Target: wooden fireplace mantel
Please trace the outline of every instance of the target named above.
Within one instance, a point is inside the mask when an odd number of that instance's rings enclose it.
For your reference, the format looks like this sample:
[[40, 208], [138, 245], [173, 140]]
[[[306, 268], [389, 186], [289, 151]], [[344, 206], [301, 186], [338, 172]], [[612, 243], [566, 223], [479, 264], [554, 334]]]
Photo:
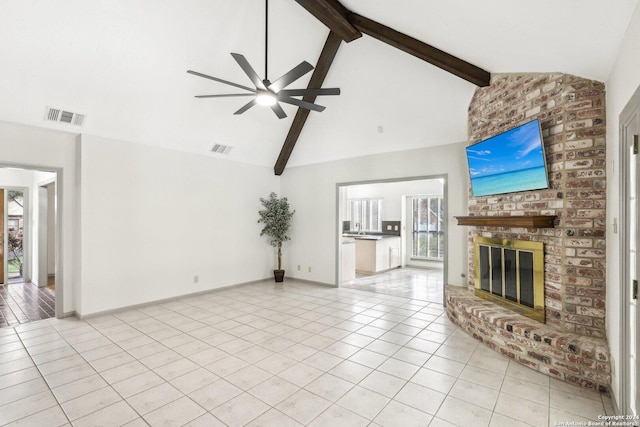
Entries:
[[514, 227], [537, 228], [554, 228], [554, 222], [557, 216], [545, 215], [539, 215], [537, 216], [454, 216], [458, 221], [457, 225], [474, 226]]

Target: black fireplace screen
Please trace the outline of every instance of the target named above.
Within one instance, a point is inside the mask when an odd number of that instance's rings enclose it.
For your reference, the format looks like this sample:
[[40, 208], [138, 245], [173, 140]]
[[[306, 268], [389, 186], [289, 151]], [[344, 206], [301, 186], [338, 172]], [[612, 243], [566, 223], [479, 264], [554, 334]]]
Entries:
[[[543, 244], [539, 242], [517, 241], [474, 237], [476, 254], [476, 294], [484, 298], [490, 295], [492, 300], [505, 301], [509, 304], [516, 305], [525, 310], [538, 311], [537, 321], [541, 313], [544, 320], [544, 265]], [[527, 315], [525, 311], [521, 313]], [[523, 311], [519, 309], [515, 311]]]

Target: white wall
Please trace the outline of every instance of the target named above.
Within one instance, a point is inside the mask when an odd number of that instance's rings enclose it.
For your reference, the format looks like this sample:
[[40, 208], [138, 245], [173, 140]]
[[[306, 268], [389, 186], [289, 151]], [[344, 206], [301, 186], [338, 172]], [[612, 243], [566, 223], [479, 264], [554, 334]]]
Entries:
[[[283, 259], [288, 276], [336, 285], [336, 247], [338, 228], [336, 198], [336, 184], [342, 183], [448, 174], [448, 191], [449, 211], [448, 224], [449, 246], [449, 284], [462, 285], [465, 281], [459, 276], [467, 271], [466, 261], [467, 229], [456, 225], [454, 215], [467, 215], [467, 180], [465, 150], [466, 143], [457, 143], [444, 146], [362, 157], [313, 165], [287, 168], [282, 176], [282, 194], [288, 197], [292, 208], [296, 209], [291, 233], [292, 241], [285, 245]], [[301, 265], [301, 271], [297, 271], [297, 265]]]
[[75, 185], [75, 158], [76, 134], [31, 127], [4, 122], [0, 122], [0, 166], [26, 166], [32, 169], [43, 170], [56, 170], [60, 172], [58, 180], [61, 184], [58, 189], [58, 196], [63, 195], [62, 204], [59, 208], [62, 238], [60, 243], [62, 250], [62, 275], [61, 280], [63, 291], [62, 311], [66, 314], [80, 308], [77, 295], [74, 291], [74, 253], [73, 242], [76, 225], [74, 221]]
[[[81, 143], [81, 182], [80, 213], [82, 224], [80, 239], [82, 263], [82, 315], [218, 288], [224, 286], [273, 277], [274, 262], [273, 251], [264, 238], [259, 236], [258, 211], [262, 208], [259, 199], [279, 190], [280, 178], [274, 175], [272, 169], [137, 144], [83, 135]], [[199, 283], [193, 284], [195, 275], [199, 275]]]
[[619, 142], [619, 116], [633, 94], [640, 85], [640, 32], [640, 7], [637, 7], [633, 15], [621, 46], [615, 63], [606, 85], [607, 95], [607, 157], [608, 161], [607, 182], [607, 210], [608, 214], [607, 245], [607, 280], [606, 295], [607, 299], [606, 316], [606, 325], [607, 335], [614, 367], [612, 386], [614, 396], [618, 402], [621, 391], [620, 387], [619, 366], [622, 362], [621, 355], [621, 340], [620, 321], [621, 317], [620, 301], [622, 284], [618, 263], [621, 255], [619, 234], [613, 233], [612, 221], [620, 218], [620, 207]]
[[20, 170], [14, 169], [0, 168], [0, 187], [24, 187], [29, 188], [33, 185], [34, 172], [29, 170]]
[[[74, 134], [0, 122], [0, 166], [23, 166], [33, 169], [59, 171], [58, 196], [63, 196], [57, 208], [60, 214], [62, 273], [57, 278], [63, 289], [62, 312], [74, 312], [83, 315], [270, 277], [274, 266], [274, 253], [260, 235], [257, 212], [261, 207], [258, 197], [266, 197], [272, 191], [279, 191], [279, 178], [269, 169], [222, 160], [83, 135], [82, 140]], [[32, 197], [36, 194], [35, 188], [47, 175], [35, 174], [33, 180], [22, 183], [33, 188]], [[193, 275], [199, 275], [199, 284], [193, 284]]]

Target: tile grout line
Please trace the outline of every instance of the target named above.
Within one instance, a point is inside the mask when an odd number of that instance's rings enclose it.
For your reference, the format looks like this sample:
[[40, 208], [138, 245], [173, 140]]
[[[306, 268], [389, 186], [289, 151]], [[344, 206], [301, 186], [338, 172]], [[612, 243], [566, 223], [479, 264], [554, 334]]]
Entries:
[[[375, 393], [379, 393], [360, 384], [373, 373], [379, 373], [389, 375], [405, 382], [392, 397], [383, 396], [388, 400], [369, 422], [375, 423], [374, 419], [390, 405], [392, 401], [399, 402], [395, 398], [422, 369], [429, 369], [424, 366], [446, 345], [452, 346], [446, 342], [453, 337], [457, 330], [449, 332], [440, 328], [427, 329], [432, 326], [447, 324], [439, 320], [446, 318], [446, 312], [441, 311], [435, 318], [429, 320], [419, 319], [425, 322], [422, 326], [416, 327], [409, 323], [404, 323], [419, 313], [429, 314], [428, 308], [436, 305], [424, 300], [410, 308], [412, 299], [404, 297], [379, 298], [376, 294], [364, 295], [365, 291], [349, 294], [332, 293], [328, 295], [316, 288], [299, 286], [293, 289], [291, 293], [283, 295], [279, 295], [267, 288], [267, 299], [261, 299], [264, 303], [252, 303], [242, 304], [244, 300], [264, 295], [266, 290], [261, 288], [253, 289], [247, 288], [238, 293], [226, 294], [219, 304], [214, 297], [201, 304], [194, 304], [198, 301], [191, 298], [177, 301], [184, 307], [170, 303], [156, 305], [176, 316], [163, 318], [164, 313], [147, 314], [147, 312], [135, 309], [141, 317], [137, 319], [126, 318], [127, 311], [121, 312], [122, 316], [114, 315], [105, 315], [105, 320], [110, 316], [118, 323], [111, 325], [107, 323], [89, 323], [85, 321], [81, 327], [88, 326], [99, 335], [99, 339], [103, 338], [108, 341], [109, 345], [113, 345], [119, 349], [119, 353], [101, 357], [93, 362], [115, 356], [121, 352], [133, 357], [134, 361], [140, 363], [145, 369], [158, 375], [155, 371], [176, 361], [171, 361], [154, 368], [150, 368], [129, 352], [142, 346], [131, 347], [127, 350], [122, 345], [127, 339], [112, 338], [121, 333], [125, 334], [130, 330], [149, 338], [153, 344], [158, 344], [180, 356], [179, 360], [187, 360], [191, 361], [190, 357], [197, 353], [184, 353], [174, 350], [192, 342], [198, 342], [219, 350], [228, 357], [236, 357], [245, 362], [247, 367], [252, 366], [261, 369], [257, 364], [267, 358], [263, 357], [255, 361], [249, 355], [247, 359], [239, 355], [243, 350], [230, 352], [221, 349], [216, 345], [210, 344], [203, 339], [219, 333], [229, 334], [234, 337], [230, 340], [246, 341], [252, 344], [250, 348], [258, 348], [273, 352], [272, 356], [284, 354], [284, 349], [272, 351], [272, 347], [264, 345], [268, 341], [245, 338], [255, 332], [271, 333], [266, 330], [279, 325], [286, 326], [291, 319], [297, 319], [297, 326], [288, 331], [280, 330], [273, 337], [287, 339], [287, 334], [294, 331], [305, 332], [292, 339], [293, 344], [287, 348], [300, 344], [310, 338], [316, 337], [320, 339], [316, 344], [320, 344], [323, 338], [332, 343], [320, 347], [313, 345], [314, 353], [300, 360], [295, 358], [296, 364], [300, 364], [321, 370], [320, 375], [300, 388], [316, 397], [326, 399], [319, 394], [307, 389], [313, 382], [325, 375], [334, 375], [329, 372], [338, 365], [347, 361], [363, 366], [372, 370], [356, 383], [350, 383], [351, 387], [335, 400], [325, 399], [331, 404], [318, 414], [311, 422], [324, 414], [334, 406], [353, 412], [350, 408], [337, 403], [342, 397], [358, 386]], [[173, 337], [156, 338], [143, 331], [144, 327], [135, 323], [146, 319], [150, 319], [163, 325], [163, 330], [173, 329], [179, 331], [177, 336], [182, 335], [189, 338], [187, 342], [180, 344], [168, 345], [163, 343]], [[68, 335], [64, 328], [59, 329], [51, 322], [47, 322], [73, 351], [75, 355], [79, 355], [86, 364], [117, 394], [120, 399], [128, 403], [103, 376], [106, 371], [119, 368], [118, 366], [99, 372], [93, 366], [76, 348], [76, 345], [91, 341], [91, 339], [72, 344], [68, 340], [77, 334]], [[427, 330], [442, 335], [446, 338], [442, 341], [436, 341], [426, 340], [438, 345], [432, 353], [406, 346], [414, 339], [424, 339], [417, 336]], [[390, 360], [394, 360], [410, 364], [417, 367], [416, 371], [406, 379], [379, 369], [382, 365]], [[362, 350], [366, 350], [385, 357], [383, 361], [374, 368], [349, 359]], [[428, 358], [418, 365], [393, 357], [403, 349], [410, 349], [428, 354]], [[242, 394], [246, 394], [267, 405], [268, 410], [256, 416], [253, 421], [272, 409], [284, 415], [289, 416], [276, 408], [279, 403], [273, 406], [252, 394], [250, 390], [275, 377], [279, 377], [280, 373], [274, 374], [270, 371], [265, 371], [270, 375], [260, 382], [245, 389], [241, 387]], [[327, 370], [310, 365], [307, 360], [319, 354], [326, 355], [339, 358], [339, 362]], [[346, 357], [325, 351], [328, 347], [337, 343], [343, 343], [354, 347], [358, 350]], [[507, 367], [502, 376], [497, 398], [493, 405], [490, 420], [495, 416], [496, 405], [504, 387], [511, 359], [506, 359]], [[354, 322], [359, 326], [354, 330], [350, 327], [343, 329], [338, 325], [358, 316], [366, 316], [368, 313], [371, 318], [363, 318], [359, 320], [367, 323]], [[268, 316], [267, 310], [277, 315], [278, 319], [273, 325], [258, 327], [251, 326], [261, 320], [273, 322]], [[360, 335], [371, 340], [366, 343], [354, 344], [343, 340], [352, 335]], [[410, 338], [403, 344], [396, 344], [400, 341], [394, 341], [392, 336], [387, 337], [388, 341], [382, 337], [390, 332]], [[240, 325], [229, 328], [217, 329], [214, 325], [232, 320]], [[378, 336], [376, 330], [367, 330], [372, 336], [358, 332], [367, 326], [385, 329], [384, 333]], [[190, 308], [206, 311], [211, 315], [200, 317], [200, 313], [193, 317], [188, 314]], [[415, 327], [418, 331], [405, 329], [413, 334], [392, 331], [400, 325]], [[237, 335], [228, 331], [240, 326], [249, 326], [255, 329], [250, 332], [237, 331]], [[215, 417], [212, 412], [208, 411], [196, 402], [187, 394], [179, 390], [182, 397], [186, 397], [206, 413]], [[205, 336], [191, 335], [196, 331], [208, 327], [215, 331]], [[452, 396], [450, 388], [432, 417], [432, 422], [437, 418], [437, 414], [448, 396]], [[455, 378], [454, 383], [461, 380], [460, 376], [466, 367], [474, 366], [469, 364], [470, 358], [465, 361], [461, 371]], [[291, 315], [286, 313], [287, 309], [296, 307], [308, 311]], [[547, 420], [551, 420], [550, 384], [546, 387], [549, 392], [549, 401], [547, 413]], [[198, 369], [208, 369], [196, 362], [197, 368], [183, 373], [174, 378], [179, 378]], [[227, 302], [233, 303], [228, 310], [220, 312], [217, 309]], [[209, 323], [205, 320], [214, 316], [224, 319], [217, 323]], [[23, 349], [26, 349], [22, 336], [12, 328], [20, 341]], [[40, 377], [44, 378], [42, 372], [29, 352], [32, 362], [38, 370]], [[161, 376], [163, 384], [167, 383], [174, 388], [172, 381]], [[203, 326], [194, 329], [188, 324], [192, 322], [197, 323]], [[481, 348], [480, 343], [476, 342], [472, 355]], [[143, 421], [147, 421], [133, 407], [133, 412]], [[439, 355], [440, 358], [459, 363], [458, 360]], [[223, 377], [211, 372], [223, 381], [233, 373], [227, 374]], [[379, 343], [383, 347], [374, 348], [367, 348], [374, 343]], [[384, 326], [380, 323], [375, 327], [373, 322], [387, 322], [389, 326]], [[212, 310], [203, 309], [208, 304], [213, 304]], [[277, 310], [277, 304], [284, 305], [285, 309]], [[307, 333], [311, 334], [308, 338], [298, 339]], [[301, 308], [308, 304], [313, 304], [313, 308]], [[397, 348], [389, 347], [385, 351], [385, 345], [398, 346]], [[357, 310], [349, 310], [349, 304], [352, 308], [357, 306]], [[313, 313], [305, 318], [302, 314]], [[55, 401], [61, 406], [54, 393]], [[599, 397], [602, 405], [604, 406], [601, 395]], [[397, 310], [397, 318], [392, 317]], [[117, 327], [122, 327], [122, 331], [118, 331]], [[423, 413], [431, 415], [419, 409], [415, 408]], [[52, 392], [51, 388], [47, 382], [48, 389]], [[183, 322], [181, 317], [189, 320]], [[397, 320], [401, 315], [402, 321]], [[328, 332], [335, 330], [335, 334]], [[206, 385], [196, 390], [203, 389]], [[41, 335], [35, 335], [34, 339]], [[413, 314], [407, 315], [408, 311]], [[350, 326], [345, 323], [344, 327]], [[421, 308], [416, 310], [421, 304]], [[100, 346], [95, 349], [104, 347]]]
[[[53, 392], [48, 382], [46, 381], [45, 376], [29, 351], [26, 346], [19, 332], [14, 329], [14, 330], [23, 347], [34, 366], [38, 371], [40, 375], [40, 378], [44, 381], [47, 386], [49, 392], [53, 397], [55, 401], [67, 420], [70, 425], [71, 421], [68, 416], [66, 412], [63, 408], [57, 397]], [[44, 411], [49, 409], [54, 406], [51, 406], [35, 413], [30, 414], [17, 420], [11, 422], [15, 422], [28, 417]], [[48, 322], [49, 324], [48, 319], [41, 319]]]

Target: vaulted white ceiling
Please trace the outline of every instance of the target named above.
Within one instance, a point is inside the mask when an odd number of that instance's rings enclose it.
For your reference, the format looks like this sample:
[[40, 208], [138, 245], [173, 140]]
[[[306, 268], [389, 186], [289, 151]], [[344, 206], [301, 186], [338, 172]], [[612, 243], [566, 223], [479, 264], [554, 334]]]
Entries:
[[[251, 87], [250, 83], [229, 53], [243, 53], [261, 76], [264, 72], [264, 2], [260, 0], [58, 0], [0, 0], [0, 120], [113, 138], [216, 156], [208, 152], [215, 143], [233, 146], [228, 159], [273, 167], [297, 109], [283, 104], [288, 117], [280, 121], [269, 108], [255, 107], [241, 115], [233, 115], [248, 99], [195, 99], [193, 95], [238, 92], [235, 88], [187, 74], [187, 68]], [[342, 0], [342, 4], [350, 10], [416, 38], [493, 73], [514, 72], [566, 72], [605, 82], [637, 0], [539, 0], [532, 2], [505, 0]], [[466, 112], [476, 86], [365, 35], [340, 47], [323, 87], [341, 87], [340, 97], [319, 97], [316, 102], [328, 108], [322, 113], [311, 112], [289, 162], [289, 167], [343, 158], [459, 142], [466, 140]], [[329, 30], [293, 0], [271, 0], [269, 20], [269, 78], [273, 80], [304, 60], [315, 65]], [[83, 128], [44, 121], [45, 106], [58, 107], [87, 115]], [[306, 87], [311, 72], [289, 87]]]

